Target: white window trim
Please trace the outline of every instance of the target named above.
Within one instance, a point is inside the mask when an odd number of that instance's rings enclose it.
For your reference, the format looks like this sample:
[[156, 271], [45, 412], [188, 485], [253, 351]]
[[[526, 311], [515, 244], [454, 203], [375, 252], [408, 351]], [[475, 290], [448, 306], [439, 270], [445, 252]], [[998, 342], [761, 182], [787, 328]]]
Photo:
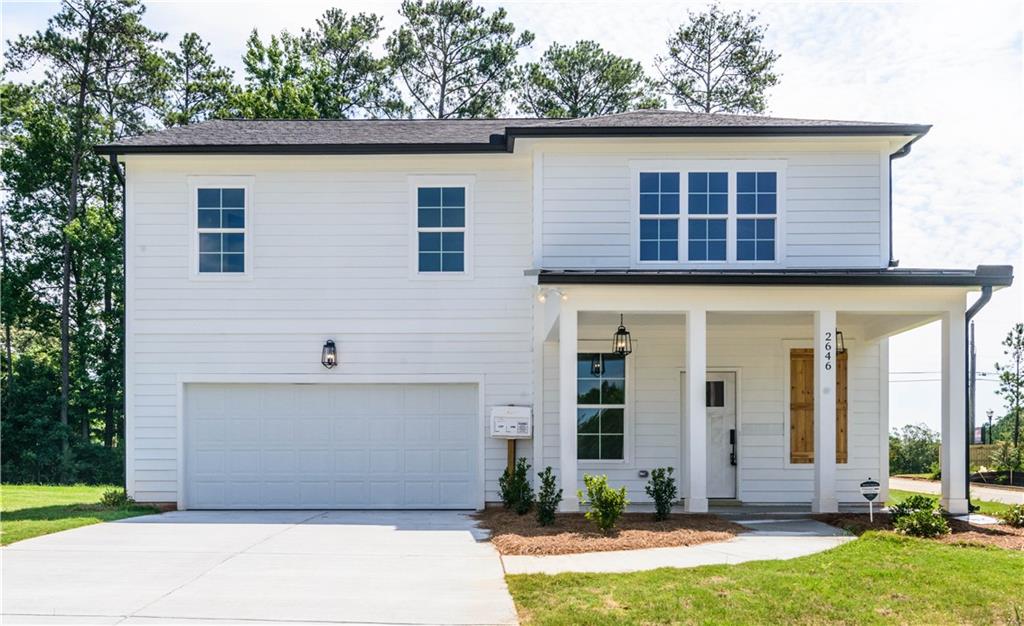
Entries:
[[[791, 422], [790, 395], [790, 350], [795, 349], [814, 349], [814, 343], [813, 339], [785, 339], [781, 341], [783, 366], [783, 382], [782, 389], [784, 390], [783, 413], [784, 452], [783, 463], [785, 469], [804, 469], [810, 471], [815, 467], [815, 463], [792, 463], [790, 452], [790, 426]], [[844, 344], [848, 353], [847, 372], [847, 463], [836, 462], [836, 466], [842, 468], [847, 467], [852, 460], [853, 450], [850, 444], [850, 426], [852, 422], [852, 415], [850, 398], [853, 397], [853, 382], [850, 350], [852, 345], [856, 344], [856, 339], [849, 339], [844, 336]]]
[[[637, 342], [633, 340], [631, 354], [625, 357], [626, 393], [626, 402], [624, 406], [624, 429], [623, 458], [599, 460], [591, 459], [577, 459], [577, 469], [592, 469], [621, 467], [632, 465], [634, 457], [634, 423], [635, 387], [635, 370], [634, 365], [637, 352]], [[611, 340], [610, 335], [607, 340], [598, 340], [580, 339], [577, 343], [577, 355], [581, 353], [608, 353]], [[576, 433], [576, 426], [572, 432]]]
[[[473, 220], [475, 197], [474, 193], [475, 177], [471, 175], [417, 175], [409, 177], [409, 236], [410, 240], [409, 251], [409, 270], [411, 279], [420, 280], [465, 280], [473, 278], [474, 271]], [[464, 270], [460, 272], [419, 272], [419, 256], [418, 233], [423, 232], [461, 232], [458, 228], [429, 228], [419, 229], [418, 224], [418, 189], [422, 187], [463, 187], [465, 191], [465, 224], [461, 230], [464, 234]]]
[[[253, 256], [254, 220], [254, 196], [253, 192], [255, 177], [251, 176], [188, 176], [189, 198], [188, 203], [190, 232], [189, 239], [189, 272], [191, 280], [202, 281], [236, 281], [252, 279], [254, 262]], [[198, 190], [202, 188], [243, 188], [245, 196], [244, 211], [245, 228], [238, 230], [244, 234], [244, 272], [236, 273], [230, 272], [226, 273], [220, 272], [200, 273], [199, 265]]]
[[[786, 173], [788, 161], [780, 160], [717, 159], [713, 160], [630, 160], [630, 201], [631, 223], [630, 243], [632, 267], [655, 269], [770, 269], [785, 266]], [[641, 261], [639, 240], [640, 226], [639, 197], [639, 176], [640, 172], [674, 172], [680, 174], [679, 248], [678, 261]], [[737, 219], [756, 216], [738, 215], [736, 207], [736, 173], [742, 171], [777, 172], [775, 261], [736, 261], [737, 237]], [[688, 224], [690, 217], [687, 211], [688, 177], [689, 172], [726, 172], [729, 177], [728, 210], [725, 216], [727, 228], [726, 239], [727, 261], [689, 261], [688, 256]], [[716, 216], [694, 216], [694, 218], [706, 218], [715, 219]]]

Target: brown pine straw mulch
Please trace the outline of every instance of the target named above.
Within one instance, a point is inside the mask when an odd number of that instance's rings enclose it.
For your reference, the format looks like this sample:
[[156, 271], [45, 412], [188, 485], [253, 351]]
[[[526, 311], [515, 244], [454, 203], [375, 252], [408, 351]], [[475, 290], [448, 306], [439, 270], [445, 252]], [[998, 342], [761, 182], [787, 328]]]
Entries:
[[586, 519], [582, 513], [558, 514], [554, 526], [543, 527], [538, 524], [535, 512], [520, 516], [512, 511], [497, 507], [486, 509], [476, 515], [478, 525], [491, 531], [490, 541], [502, 555], [553, 555], [695, 545], [703, 543], [725, 541], [748, 529], [713, 515], [674, 514], [666, 521], [655, 521], [652, 513], [626, 513], [619, 520], [614, 531], [608, 535], [602, 535], [591, 521]]
[[[948, 519], [952, 532], [935, 540], [954, 545], [984, 545], [995, 546], [1007, 549], [1024, 551], [1024, 528], [1016, 528], [1005, 524], [987, 525], [976, 525], [954, 519]], [[892, 531], [893, 527], [887, 513], [875, 513], [874, 524], [870, 524], [868, 514], [839, 513], [814, 516], [818, 520], [859, 535], [868, 530]]]

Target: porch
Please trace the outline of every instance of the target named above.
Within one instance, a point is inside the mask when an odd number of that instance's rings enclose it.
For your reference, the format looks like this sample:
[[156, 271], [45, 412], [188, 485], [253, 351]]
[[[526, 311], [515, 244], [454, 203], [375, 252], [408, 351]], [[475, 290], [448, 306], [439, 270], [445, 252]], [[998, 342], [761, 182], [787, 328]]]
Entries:
[[[673, 466], [684, 511], [699, 512], [736, 505], [769, 505], [823, 513], [864, 504], [858, 483], [873, 477], [882, 483], [884, 500], [888, 473], [888, 338], [932, 321], [942, 322], [942, 505], [953, 513], [965, 513], [965, 315], [967, 287], [946, 285], [905, 288], [850, 286], [659, 285], [557, 284], [554, 280], [540, 285], [545, 302], [537, 304], [535, 319], [538, 339], [536, 381], [543, 399], [535, 424], [533, 458], [537, 467], [552, 466], [561, 478], [564, 511], [579, 510], [576, 494], [585, 473], [606, 474], [613, 486], [626, 486], [632, 503], [650, 502], [644, 490], [651, 469]], [[610, 347], [621, 318], [632, 339], [632, 352], [618, 362]], [[846, 352], [841, 355], [836, 332], [841, 332]]]

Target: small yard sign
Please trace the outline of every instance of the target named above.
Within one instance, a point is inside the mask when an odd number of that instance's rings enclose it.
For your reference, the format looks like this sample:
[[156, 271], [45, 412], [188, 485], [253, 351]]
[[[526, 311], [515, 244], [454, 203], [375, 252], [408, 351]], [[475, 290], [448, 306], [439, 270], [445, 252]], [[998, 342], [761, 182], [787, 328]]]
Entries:
[[877, 497], [880, 492], [880, 482], [873, 480], [869, 477], [867, 481], [860, 483], [860, 491], [863, 496], [869, 503], [869, 519], [872, 524], [873, 522], [873, 502]]

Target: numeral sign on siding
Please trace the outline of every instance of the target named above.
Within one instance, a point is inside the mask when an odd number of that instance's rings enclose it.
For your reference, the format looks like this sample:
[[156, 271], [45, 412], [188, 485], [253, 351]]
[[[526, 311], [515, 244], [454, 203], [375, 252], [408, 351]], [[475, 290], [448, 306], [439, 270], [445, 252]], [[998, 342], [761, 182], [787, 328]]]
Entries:
[[826, 331], [824, 341], [824, 351], [825, 369], [830, 371], [833, 367], [832, 363], [833, 355], [833, 332], [829, 331]]

